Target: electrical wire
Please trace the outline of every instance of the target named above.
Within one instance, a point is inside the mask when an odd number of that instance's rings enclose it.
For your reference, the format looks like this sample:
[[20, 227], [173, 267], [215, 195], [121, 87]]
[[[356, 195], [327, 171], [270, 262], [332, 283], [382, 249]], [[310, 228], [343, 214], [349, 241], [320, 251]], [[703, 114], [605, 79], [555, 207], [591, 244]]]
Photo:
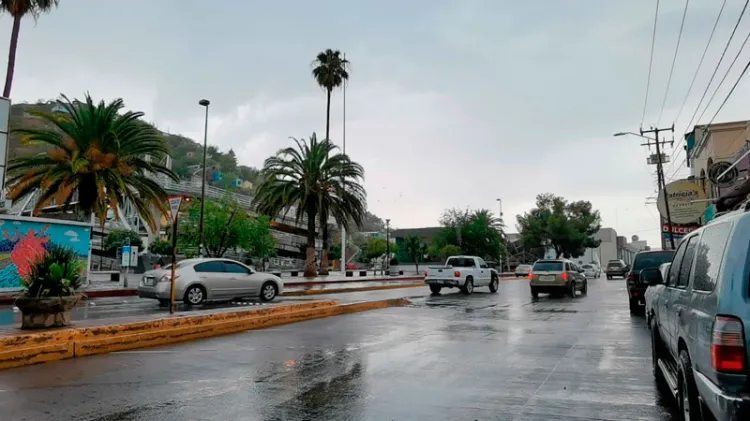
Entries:
[[669, 92], [672, 80], [674, 70], [679, 50], [681, 38], [683, 31], [687, 12], [690, 0], [686, 0], [678, 35], [677, 42], [667, 82], [667, 84], [663, 100], [659, 114], [657, 120], [657, 127], [658, 127], [664, 111], [668, 97]]
[[642, 117], [640, 126], [642, 127], [645, 119], [645, 115], [647, 107], [649, 94], [654, 52], [655, 41], [656, 31], [658, 20], [659, 4], [659, 0], [656, 1], [656, 6], [652, 36], [651, 48], [649, 64], [648, 69], [648, 73], [646, 89]]
[[686, 94], [684, 99], [680, 107], [675, 121], [678, 121], [683, 111], [690, 94], [691, 93], [698, 75], [700, 71], [706, 55], [709, 48], [712, 40], [726, 4], [726, 0], [723, 0], [722, 4], [716, 19], [705, 47], [702, 54], [697, 68], [695, 72]]
[[739, 25], [747, 9], [750, 0], [746, 0], [742, 10], [734, 27], [726, 44], [724, 48], [717, 64], [713, 72], [697, 106], [689, 122], [686, 126], [688, 128], [692, 125], [706, 95], [715, 77], [729, 47]]

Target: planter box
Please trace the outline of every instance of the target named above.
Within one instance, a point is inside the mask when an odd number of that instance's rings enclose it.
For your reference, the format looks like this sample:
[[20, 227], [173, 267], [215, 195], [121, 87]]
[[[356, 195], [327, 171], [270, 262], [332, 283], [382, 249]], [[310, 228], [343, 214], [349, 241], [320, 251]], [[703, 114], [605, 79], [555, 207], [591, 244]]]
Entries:
[[22, 313], [22, 329], [40, 329], [54, 327], [62, 327], [67, 326], [70, 322], [70, 312], [78, 303], [82, 299], [82, 294], [77, 294], [72, 296], [62, 297], [43, 298], [19, 297], [15, 300], [15, 305], [19, 308]]
[[367, 276], [367, 271], [359, 271], [359, 276]]
[[346, 271], [345, 274], [346, 277], [352, 277], [353, 275], [353, 271]]

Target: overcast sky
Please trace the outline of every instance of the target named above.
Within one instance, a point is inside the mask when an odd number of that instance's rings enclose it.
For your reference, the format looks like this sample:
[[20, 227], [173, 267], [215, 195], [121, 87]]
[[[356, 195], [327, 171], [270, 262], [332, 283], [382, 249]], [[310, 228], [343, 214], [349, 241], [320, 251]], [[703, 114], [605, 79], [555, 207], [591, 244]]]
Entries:
[[[654, 170], [644, 163], [648, 152], [637, 137], [612, 137], [613, 132], [638, 129], [643, 111], [655, 0], [568, 0], [488, 1], [417, 0], [219, 1], [210, 7], [202, 0], [62, 0], [58, 11], [22, 23], [12, 99], [19, 102], [53, 98], [62, 93], [79, 98], [87, 90], [96, 99], [122, 97], [129, 108], [141, 110], [162, 129], [202, 139], [203, 111], [196, 101], [210, 98], [209, 143], [237, 151], [239, 163], [259, 167], [267, 156], [289, 144], [288, 136], [305, 137], [325, 129], [325, 96], [310, 76], [310, 62], [324, 48], [341, 49], [353, 64], [347, 96], [347, 152], [365, 166], [369, 210], [401, 228], [435, 225], [442, 210], [453, 207], [497, 209], [496, 198], [502, 198], [506, 222], [515, 230], [515, 216], [532, 208], [536, 194], [550, 192], [575, 200], [588, 200], [601, 211], [604, 226], [614, 227], [620, 236], [637, 234], [656, 246], [659, 240], [656, 205], [644, 205], [655, 190]], [[722, 1], [694, 0], [690, 6], [670, 91], [660, 125], [668, 127], [677, 116]], [[649, 102], [644, 125], [657, 124], [685, 1], [662, 0]], [[675, 140], [681, 138], [744, 2], [729, 0], [693, 92], [676, 125]], [[715, 121], [748, 119], [741, 97], [748, 97], [748, 83], [742, 83]], [[701, 122], [707, 123], [749, 57], [744, 53]], [[342, 142], [342, 95], [337, 91], [332, 108], [332, 139]], [[732, 58], [750, 28], [749, 12], [727, 54]], [[0, 45], [7, 46], [12, 21], [4, 15], [0, 19]]]

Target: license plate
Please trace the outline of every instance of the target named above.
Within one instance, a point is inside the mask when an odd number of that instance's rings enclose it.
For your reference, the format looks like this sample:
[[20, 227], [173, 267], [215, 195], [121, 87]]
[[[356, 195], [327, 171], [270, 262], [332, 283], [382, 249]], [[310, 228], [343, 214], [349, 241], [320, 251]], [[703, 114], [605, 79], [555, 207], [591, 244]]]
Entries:
[[542, 276], [541, 279], [542, 281], [549, 282], [553, 282], [555, 280], [555, 276]]
[[149, 286], [153, 286], [154, 284], [154, 278], [149, 277], [145, 277], [143, 280], [144, 285]]

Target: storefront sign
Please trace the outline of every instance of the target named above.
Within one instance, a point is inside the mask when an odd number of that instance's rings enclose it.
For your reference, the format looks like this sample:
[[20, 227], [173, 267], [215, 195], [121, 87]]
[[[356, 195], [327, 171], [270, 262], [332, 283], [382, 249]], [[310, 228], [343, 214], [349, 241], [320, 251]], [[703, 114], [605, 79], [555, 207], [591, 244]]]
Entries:
[[[701, 227], [697, 225], [682, 225], [672, 224], [672, 228], [671, 232], [676, 236], [680, 236], [685, 235]], [[669, 224], [662, 224], [662, 233], [668, 233], [670, 232], [669, 228]]]
[[706, 200], [706, 194], [699, 184], [685, 180], [680, 180], [668, 184], [665, 189], [660, 192], [657, 203], [657, 207], [662, 218], [667, 218], [667, 208], [665, 202], [665, 195], [668, 199], [670, 215], [671, 220], [673, 224], [680, 224], [689, 225], [697, 223], [703, 215], [706, 208], [709, 204]]

